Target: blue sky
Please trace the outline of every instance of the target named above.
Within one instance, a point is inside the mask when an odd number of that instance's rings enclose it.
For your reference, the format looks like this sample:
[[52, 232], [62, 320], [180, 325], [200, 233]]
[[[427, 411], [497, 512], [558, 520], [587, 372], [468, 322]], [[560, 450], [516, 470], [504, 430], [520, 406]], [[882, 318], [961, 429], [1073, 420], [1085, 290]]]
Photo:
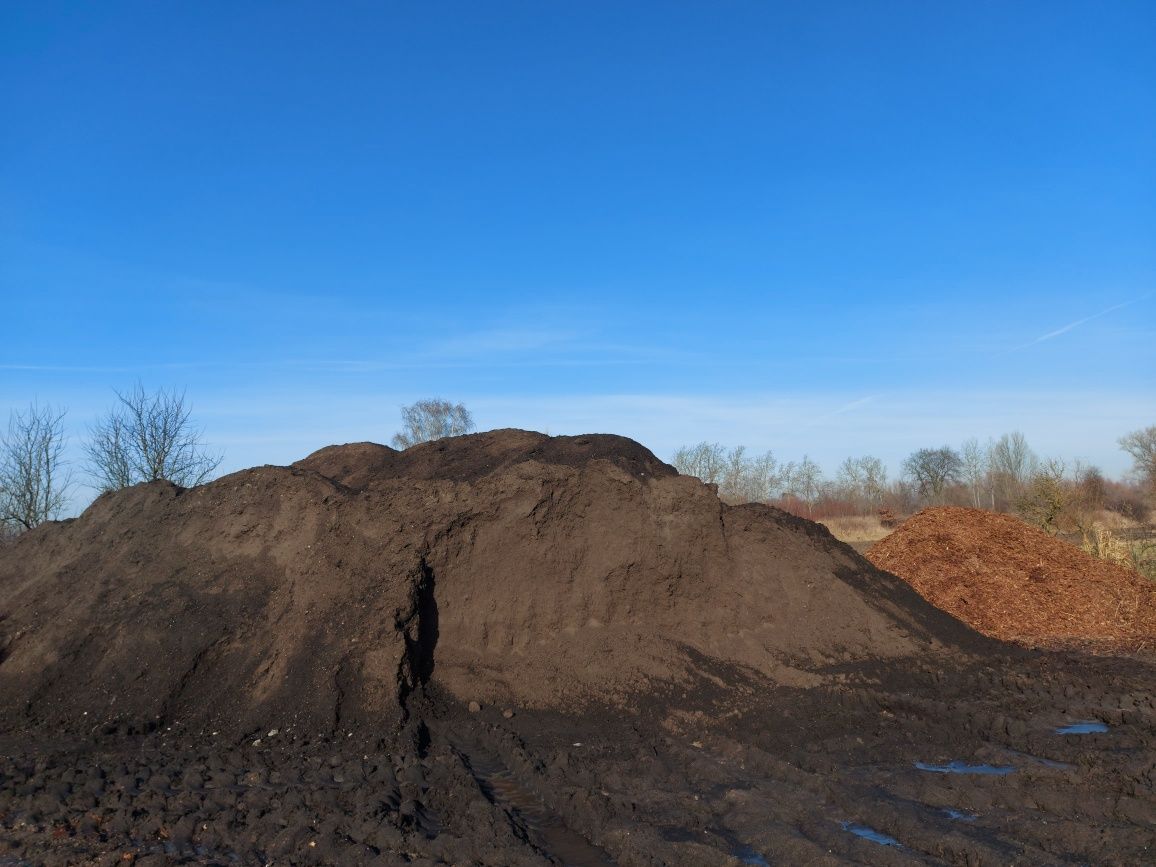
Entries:
[[0, 281], [5, 336], [0, 343], [0, 411], [36, 399], [66, 406], [76, 439], [120, 387], [186, 387], [209, 441], [226, 453], [224, 468], [291, 461], [329, 442], [390, 438], [402, 404], [433, 394], [467, 402], [482, 428], [516, 426], [562, 433], [609, 431], [636, 437], [665, 458], [679, 445], [706, 439], [817, 459], [831, 470], [846, 455], [877, 454], [895, 467], [910, 450], [1021, 429], [1038, 452], [1093, 460], [1115, 475], [1128, 467], [1115, 438], [1156, 419], [1156, 5], [1149, 3], [818, 2], [6, 3], [0, 13]]

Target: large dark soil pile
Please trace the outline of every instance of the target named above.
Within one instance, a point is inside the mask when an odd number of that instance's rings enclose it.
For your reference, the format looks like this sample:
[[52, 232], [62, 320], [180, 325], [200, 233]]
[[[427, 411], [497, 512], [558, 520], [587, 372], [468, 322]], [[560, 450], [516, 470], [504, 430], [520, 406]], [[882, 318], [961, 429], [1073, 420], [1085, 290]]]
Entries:
[[0, 553], [0, 711], [14, 727], [46, 723], [55, 728], [149, 719], [238, 732], [267, 727], [325, 733], [371, 725], [385, 731], [405, 721], [409, 696], [432, 679], [461, 700], [571, 709], [591, 701], [628, 703], [638, 695], [686, 688], [707, 678], [695, 660], [703, 656], [747, 667], [784, 683], [811, 683], [815, 667], [842, 661], [902, 657], [935, 645], [973, 641], [974, 634], [923, 601], [905, 583], [878, 572], [819, 527], [764, 506], [726, 506], [709, 486], [678, 474], [632, 440], [609, 436], [555, 437], [519, 431], [498, 431], [427, 444], [402, 452], [368, 443], [326, 448], [288, 468], [268, 466], [242, 471], [189, 491], [158, 482], [103, 496], [77, 520], [39, 528]]
[[872, 547], [867, 557], [877, 566], [904, 578], [928, 600], [989, 636], [1038, 645], [1105, 642], [1135, 647], [1151, 646], [1156, 640], [1156, 587], [1137, 573], [1098, 559], [1011, 516], [974, 509], [943, 507], [924, 510], [904, 523], [895, 532]]
[[[157, 483], [103, 497], [76, 521], [37, 529], [0, 552], [0, 865], [398, 865], [499, 867], [718, 867], [725, 864], [1147, 865], [1156, 849], [1156, 699], [1152, 666], [1119, 657], [1037, 653], [983, 638], [810, 523], [766, 507], [724, 505], [710, 487], [679, 475], [637, 444], [615, 437], [555, 438], [503, 430], [421, 446], [401, 453], [369, 443], [324, 449], [294, 466], [250, 469], [188, 491]], [[1091, 734], [1061, 734], [1073, 722]]]

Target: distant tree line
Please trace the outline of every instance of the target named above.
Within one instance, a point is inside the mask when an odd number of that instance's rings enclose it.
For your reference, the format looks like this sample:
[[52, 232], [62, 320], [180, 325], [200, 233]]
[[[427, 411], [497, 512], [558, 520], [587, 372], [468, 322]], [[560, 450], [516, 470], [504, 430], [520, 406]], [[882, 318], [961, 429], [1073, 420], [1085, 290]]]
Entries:
[[718, 486], [720, 496], [730, 502], [768, 502], [808, 517], [909, 513], [923, 506], [951, 504], [1015, 513], [1048, 531], [1075, 530], [1093, 514], [1106, 509], [1143, 521], [1156, 499], [1156, 425], [1122, 436], [1118, 443], [1135, 461], [1131, 481], [1109, 482], [1098, 468], [1079, 462], [1039, 458], [1021, 432], [1011, 432], [982, 444], [976, 437], [964, 441], [958, 449], [946, 445], [917, 449], [902, 461], [900, 478], [890, 479], [883, 461], [872, 455], [845, 458], [832, 478], [826, 478], [817, 464], [806, 455], [799, 461], [781, 461], [770, 451], [752, 455], [742, 446], [728, 448], [718, 443], [705, 442], [677, 449], [670, 462], [681, 472]]
[[[1133, 458], [1133, 480], [1109, 482], [1096, 466], [1037, 457], [1021, 432], [1012, 432], [982, 444], [975, 438], [965, 440], [958, 450], [947, 445], [917, 449], [902, 462], [900, 478], [890, 480], [883, 461], [872, 455], [846, 458], [829, 480], [811, 457], [782, 462], [770, 451], [749, 454], [745, 447], [706, 442], [678, 449], [671, 459], [678, 471], [718, 486], [720, 496], [731, 502], [770, 502], [807, 517], [907, 513], [927, 504], [953, 504], [1015, 512], [1052, 533], [1081, 523], [1086, 515], [1106, 508], [1141, 521], [1156, 501], [1156, 424], [1124, 435], [1117, 443]], [[89, 430], [82, 448], [84, 471], [92, 487], [103, 493], [143, 482], [166, 480], [186, 488], [210, 479], [223, 458], [207, 449], [183, 391], [160, 389], [149, 393], [140, 383], [128, 392], [115, 392], [115, 404]], [[65, 410], [34, 403], [23, 411], [13, 411], [0, 441], [0, 533], [10, 535], [58, 518], [68, 503], [74, 480], [66, 461]], [[474, 418], [464, 405], [433, 397], [401, 408], [403, 427], [391, 441], [401, 449], [475, 430]]]

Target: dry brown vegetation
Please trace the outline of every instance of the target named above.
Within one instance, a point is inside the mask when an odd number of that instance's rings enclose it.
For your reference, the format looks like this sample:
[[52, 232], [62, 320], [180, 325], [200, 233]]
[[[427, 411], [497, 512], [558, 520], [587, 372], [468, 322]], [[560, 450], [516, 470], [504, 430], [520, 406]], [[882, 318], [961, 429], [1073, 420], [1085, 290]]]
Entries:
[[876, 542], [888, 536], [895, 529], [885, 527], [877, 515], [848, 515], [825, 518], [817, 522], [827, 527], [838, 540], [850, 543], [857, 543]]

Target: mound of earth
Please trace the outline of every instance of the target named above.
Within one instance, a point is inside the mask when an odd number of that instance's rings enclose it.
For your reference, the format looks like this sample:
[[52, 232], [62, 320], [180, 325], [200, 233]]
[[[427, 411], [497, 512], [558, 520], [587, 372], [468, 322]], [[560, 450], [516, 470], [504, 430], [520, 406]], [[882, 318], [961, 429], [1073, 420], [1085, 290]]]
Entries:
[[397, 451], [368, 443], [324, 449], [293, 466], [250, 469], [188, 491], [154, 483], [103, 497], [75, 521], [41, 527], [0, 550], [0, 864], [473, 865], [477, 867], [711, 867], [748, 864], [1150, 864], [1156, 823], [1152, 757], [1156, 748], [1156, 677], [1144, 659], [1028, 651], [980, 636], [810, 523], [766, 507], [724, 505], [711, 487], [678, 475], [637, 444], [614, 437], [555, 438], [502, 430]]
[[723, 504], [712, 487], [679, 474], [637, 443], [616, 436], [551, 437], [522, 431], [499, 431], [424, 444], [402, 452], [367, 443], [326, 448], [290, 467], [255, 467], [186, 491], [160, 481], [101, 496], [80, 518], [32, 530], [0, 553], [0, 711], [9, 726], [67, 728], [148, 723], [240, 732], [272, 729], [320, 733], [396, 729], [406, 721], [413, 693], [432, 682], [458, 699], [544, 709], [622, 702], [716, 682], [711, 665], [737, 666], [787, 684], [813, 683], [816, 669], [839, 662], [901, 658], [941, 645], [974, 645], [979, 636], [924, 601], [902, 581], [876, 570], [819, 526], [765, 506]]
[[875, 565], [907, 580], [923, 597], [988, 636], [1042, 646], [1100, 642], [1135, 647], [1151, 646], [1156, 639], [1156, 585], [1130, 570], [1096, 558], [1013, 517], [981, 510], [942, 506], [921, 511], [871, 548], [867, 556]]

